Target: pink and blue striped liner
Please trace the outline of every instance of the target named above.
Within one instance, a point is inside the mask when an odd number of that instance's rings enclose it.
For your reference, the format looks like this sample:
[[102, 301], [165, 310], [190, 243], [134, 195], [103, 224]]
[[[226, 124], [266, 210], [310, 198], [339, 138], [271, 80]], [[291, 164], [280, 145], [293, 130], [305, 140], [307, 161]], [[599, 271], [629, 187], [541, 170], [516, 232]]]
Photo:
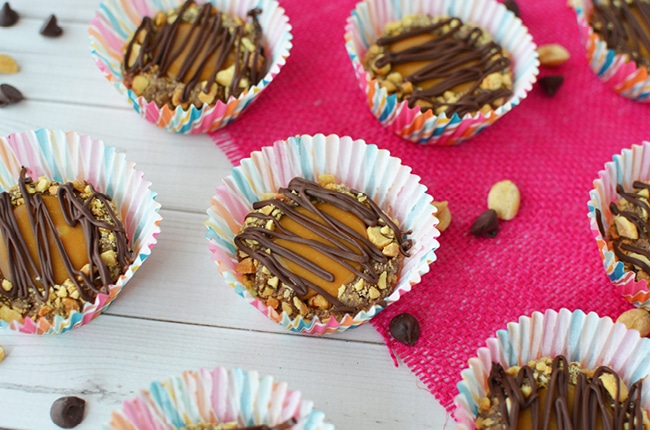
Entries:
[[[531, 89], [537, 78], [539, 64], [535, 44], [527, 29], [518, 17], [494, 0], [365, 0], [357, 4], [347, 21], [345, 37], [345, 45], [361, 90], [365, 93], [369, 108], [383, 126], [403, 138], [422, 145], [454, 145], [469, 139], [493, 123], [520, 103]], [[396, 95], [388, 95], [385, 89], [379, 87], [377, 79], [373, 80], [363, 66], [363, 58], [370, 45], [381, 35], [386, 24], [412, 14], [438, 16], [455, 16], [467, 23], [484, 28], [509, 54], [513, 63], [513, 97], [501, 106], [487, 113], [467, 114], [462, 118], [455, 114], [449, 119], [445, 113], [437, 115], [431, 110], [421, 112], [419, 108], [409, 108], [407, 102], [398, 102]]]
[[614, 156], [612, 161], [605, 164], [604, 169], [598, 173], [598, 177], [593, 183], [594, 188], [590, 192], [589, 209], [588, 216], [592, 233], [596, 241], [605, 271], [609, 279], [619, 292], [633, 305], [650, 311], [650, 290], [645, 280], [637, 281], [634, 271], [626, 271], [624, 263], [618, 260], [601, 234], [596, 220], [596, 208], [600, 211], [602, 224], [607, 228], [613, 221], [613, 216], [609, 208], [610, 203], [618, 201], [620, 197], [616, 191], [617, 184], [621, 184], [625, 190], [632, 190], [634, 181], [650, 181], [650, 142], [645, 142], [625, 149], [621, 153]]
[[318, 335], [345, 331], [365, 323], [382, 310], [382, 306], [374, 306], [355, 315], [347, 314], [339, 322], [335, 318], [306, 320], [299, 316], [292, 318], [284, 312], [280, 314], [250, 294], [235, 268], [237, 261], [234, 237], [238, 233], [247, 214], [253, 210], [253, 203], [259, 201], [264, 194], [276, 192], [280, 187], [286, 187], [292, 178], [299, 177], [315, 180], [322, 174], [333, 174], [337, 182], [365, 193], [393, 218], [398, 220], [402, 231], [412, 231], [410, 237], [414, 243], [410, 256], [405, 259], [400, 277], [393, 293], [386, 298], [386, 306], [394, 303], [420, 281], [422, 275], [428, 272], [430, 264], [436, 260], [435, 251], [440, 245], [436, 239], [439, 235], [432, 198], [418, 176], [411, 173], [411, 168], [403, 165], [400, 159], [391, 156], [388, 151], [352, 138], [318, 134], [314, 136], [304, 135], [277, 142], [251, 154], [250, 158], [243, 160], [216, 190], [208, 210], [207, 231], [206, 235], [212, 256], [227, 284], [234, 288], [235, 292], [270, 319], [294, 332]]
[[172, 10], [180, 5], [182, 0], [105, 0], [100, 6], [91, 22], [88, 30], [90, 41], [91, 53], [97, 66], [106, 78], [128, 101], [137, 113], [148, 121], [168, 131], [183, 134], [198, 134], [211, 132], [223, 127], [236, 120], [278, 74], [285, 63], [292, 45], [291, 27], [283, 9], [278, 4], [277, 0], [209, 0], [217, 9], [233, 16], [246, 17], [247, 12], [255, 7], [263, 10], [258, 17], [267, 42], [267, 50], [270, 54], [271, 65], [266, 75], [259, 83], [235, 99], [231, 97], [227, 103], [217, 101], [214, 106], [204, 105], [198, 109], [192, 105], [186, 110], [179, 106], [173, 111], [167, 106], [160, 108], [153, 102], [149, 102], [124, 86], [121, 68], [124, 47], [128, 42], [144, 16], [153, 16], [159, 11]]
[[[579, 362], [582, 368], [593, 369], [605, 365], [617, 372], [628, 387], [634, 382], [650, 376], [650, 338], [641, 338], [637, 330], [628, 330], [623, 323], [615, 323], [608, 317], [601, 318], [595, 313], [586, 313], [581, 310], [571, 312], [565, 308], [558, 311], [534, 312], [530, 317], [522, 315], [517, 322], [508, 323], [507, 328], [497, 331], [496, 336], [487, 340], [485, 346], [478, 349], [477, 355], [468, 360], [468, 367], [461, 372], [462, 379], [457, 385], [459, 393], [454, 399], [455, 407], [453, 415], [459, 430], [474, 430], [479, 400], [489, 392], [487, 382], [492, 363], [499, 363], [505, 368], [524, 365], [533, 360], [560, 355], [566, 356], [569, 361]], [[643, 384], [642, 393], [642, 406], [646, 411], [650, 411], [650, 384]]]
[[593, 12], [593, 0], [572, 0], [582, 40], [586, 48], [587, 60], [592, 71], [610, 88], [621, 96], [640, 102], [646, 103], [650, 102], [650, 78], [647, 67], [639, 66], [625, 55], [617, 54], [614, 49], [609, 49], [606, 42], [600, 38], [589, 24], [589, 18]]
[[143, 390], [134, 398], [123, 402], [121, 409], [114, 411], [108, 424], [104, 425], [104, 430], [172, 430], [181, 429], [193, 424], [216, 424], [237, 422], [239, 428], [260, 425], [274, 426], [285, 422], [292, 418], [296, 419], [297, 423], [289, 428], [293, 430], [333, 430], [335, 426], [326, 422], [324, 413], [313, 408], [313, 402], [303, 399], [300, 392], [288, 389], [286, 383], [277, 381], [272, 376], [260, 376], [257, 371], [244, 371], [238, 368], [230, 370], [220, 367], [211, 370], [185, 371], [179, 376], [152, 383], [148, 390]]
[[159, 234], [161, 217], [159, 213], [160, 204], [155, 201], [156, 193], [150, 190], [151, 183], [145, 180], [142, 172], [135, 169], [135, 164], [127, 160], [124, 154], [98, 140], [72, 132], [57, 130], [41, 129], [16, 133], [0, 138], [0, 192], [7, 191], [18, 182], [21, 167], [25, 165], [28, 174], [34, 178], [44, 176], [62, 182], [82, 179], [93, 185], [97, 190], [110, 196], [120, 213], [134, 252], [134, 261], [115, 283], [109, 286], [108, 294], [99, 294], [93, 303], [86, 303], [80, 312], [74, 311], [67, 319], [57, 315], [52, 322], [42, 317], [36, 320], [26, 319], [23, 323], [0, 321], [0, 327], [30, 334], [59, 334], [88, 323], [110, 305], [138, 269], [149, 256]]

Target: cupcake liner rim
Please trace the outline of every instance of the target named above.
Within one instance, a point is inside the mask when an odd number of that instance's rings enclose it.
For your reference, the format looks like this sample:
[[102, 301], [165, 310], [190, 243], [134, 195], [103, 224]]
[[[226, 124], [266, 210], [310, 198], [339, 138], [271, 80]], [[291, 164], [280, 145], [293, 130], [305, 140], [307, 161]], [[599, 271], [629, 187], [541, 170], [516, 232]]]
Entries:
[[[347, 137], [319, 135], [312, 136], [300, 136], [282, 140], [253, 153], [241, 163], [216, 191], [208, 216], [206, 237], [220, 272], [226, 281], [236, 292], [269, 318], [292, 331], [310, 334], [323, 334], [343, 331], [366, 322], [385, 307], [376, 305], [355, 315], [346, 314], [340, 322], [333, 318], [323, 321], [317, 318], [307, 321], [301, 317], [291, 318], [284, 312], [280, 314], [251, 295], [243, 284], [234, 268], [237, 261], [233, 239], [245, 217], [263, 194], [287, 185], [290, 179], [296, 176], [314, 180], [321, 174], [333, 174], [337, 181], [353, 189], [364, 192], [392, 217], [400, 220], [400, 225], [414, 232], [412, 237], [416, 243], [411, 258], [406, 258], [396, 289], [385, 299], [388, 305], [397, 300], [419, 282], [423, 274], [429, 271], [429, 264], [435, 260], [435, 250], [440, 246], [435, 238], [440, 234], [435, 227], [437, 221], [433, 214], [432, 198], [408, 166], [404, 166], [398, 158], [391, 156], [387, 150], [379, 150], [377, 146]], [[376, 163], [381, 164], [386, 172], [394, 172], [379, 178], [373, 174]], [[398, 194], [403, 195], [409, 205], [397, 205]], [[360, 169], [351, 165], [350, 160], [355, 160], [368, 169]]]
[[[155, 199], [156, 195], [150, 188], [151, 183], [145, 180], [141, 171], [135, 169], [135, 163], [127, 160], [124, 153], [89, 136], [60, 130], [39, 129], [22, 132], [18, 132], [0, 138], [0, 191], [5, 191], [17, 183], [16, 177], [24, 165], [32, 175], [44, 176], [64, 183], [76, 179], [83, 179], [92, 184], [98, 190], [111, 196], [121, 214], [134, 254], [134, 261], [115, 283], [108, 286], [108, 294], [99, 294], [93, 303], [87, 302], [81, 312], [73, 311], [67, 319], [57, 315], [50, 323], [44, 316], [35, 320], [28, 318], [22, 322], [0, 320], [0, 327], [9, 328], [23, 333], [36, 334], [58, 334], [87, 323], [99, 315], [114, 299], [150, 254], [157, 241], [162, 218], [159, 213], [160, 205]], [[130, 174], [125, 178], [124, 173]]]

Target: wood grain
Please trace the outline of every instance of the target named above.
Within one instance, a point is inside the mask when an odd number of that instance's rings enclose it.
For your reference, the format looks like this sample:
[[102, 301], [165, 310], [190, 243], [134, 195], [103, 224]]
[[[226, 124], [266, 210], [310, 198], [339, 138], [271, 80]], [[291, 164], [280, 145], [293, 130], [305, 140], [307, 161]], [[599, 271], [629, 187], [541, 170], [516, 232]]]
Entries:
[[[162, 131], [140, 118], [95, 68], [89, 52], [87, 25], [99, 2], [67, 0], [12, 0], [10, 5], [22, 15], [16, 27], [0, 28], [0, 52], [14, 57], [22, 68], [16, 75], [0, 75], [0, 82], [14, 85], [26, 96], [23, 102], [0, 109], [0, 136], [27, 129], [46, 128], [73, 130], [100, 140], [125, 152], [157, 192], [163, 218], [158, 242], [149, 258], [106, 313], [88, 325], [59, 336], [35, 337], [0, 330], [0, 344], [7, 350], [7, 357], [0, 365], [0, 429], [54, 429], [48, 414], [52, 401], [63, 395], [79, 395], [88, 401], [87, 414], [79, 429], [96, 429], [109, 420], [111, 411], [151, 382], [179, 374], [184, 370], [220, 366], [253, 369], [285, 382], [311, 400], [340, 429], [440, 429], [453, 427], [447, 414], [404, 364], [395, 368], [388, 349], [370, 324], [340, 335], [318, 338], [296, 335], [272, 323], [233, 292], [220, 277], [208, 251], [204, 224], [210, 196], [231, 167], [225, 156], [207, 136], [179, 136]], [[60, 39], [47, 39], [37, 33], [43, 21], [54, 12], [65, 32]]]

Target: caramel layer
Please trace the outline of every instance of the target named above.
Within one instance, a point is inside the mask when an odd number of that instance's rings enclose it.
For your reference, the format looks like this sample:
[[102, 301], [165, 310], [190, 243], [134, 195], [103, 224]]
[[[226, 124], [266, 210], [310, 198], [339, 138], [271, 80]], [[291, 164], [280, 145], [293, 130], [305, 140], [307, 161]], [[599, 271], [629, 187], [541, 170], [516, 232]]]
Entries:
[[[402, 238], [403, 234], [390, 218], [368, 198], [362, 203], [355, 197], [346, 193], [324, 188], [314, 182], [294, 177], [287, 188], [279, 189], [282, 198], [265, 200], [254, 204], [255, 209], [270, 207], [277, 209], [282, 215], [279, 223], [273, 214], [266, 215], [260, 211], [252, 212], [247, 216], [265, 227], [246, 226], [235, 238], [235, 243], [239, 250], [258, 261], [283, 283], [292, 289], [302, 298], [318, 293], [340, 309], [344, 307], [338, 299], [339, 288], [359, 278], [370, 284], [378, 284], [379, 275], [375, 269], [375, 262], [384, 263], [389, 260], [367, 237], [367, 227], [379, 225], [380, 221], [393, 231], [402, 254], [407, 255], [411, 242]], [[274, 225], [270, 229], [268, 223]]]
[[[19, 195], [23, 201], [21, 205], [12, 204], [12, 194], [5, 192], [0, 194], [0, 277], [11, 282], [11, 287], [7, 289], [4, 282], [0, 294], [9, 299], [27, 299], [32, 295], [42, 302], [47, 302], [53, 286], [68, 280], [75, 286], [83, 300], [92, 301], [98, 292], [106, 292], [108, 286], [117, 278], [110, 270], [103, 258], [102, 239], [107, 235], [113, 235], [111, 242], [115, 249], [111, 249], [112, 267], [118, 267], [121, 273], [131, 263], [132, 257], [124, 227], [111, 206], [109, 197], [96, 191], [90, 186], [85, 198], [81, 198], [72, 183], [57, 185], [56, 197], [35, 191], [32, 180], [26, 176], [26, 169], [22, 167], [18, 185]], [[103, 207], [101, 219], [92, 212], [91, 207]], [[87, 263], [87, 271], [80, 271]]]
[[[31, 276], [36, 280], [36, 274], [47, 269], [47, 265], [51, 266], [55, 283], [60, 285], [69, 277], [64, 260], [64, 255], [68, 257], [74, 269], [79, 270], [88, 262], [88, 253], [83, 229], [80, 224], [72, 226], [65, 222], [65, 219], [57, 198], [53, 196], [42, 196], [43, 202], [55, 229], [46, 229], [47, 238], [46, 242], [50, 245], [48, 251], [41, 256], [47, 261], [42, 261], [39, 251], [42, 241], [36, 240], [25, 204], [14, 208], [14, 216], [16, 220], [21, 234], [32, 260], [41, 269], [35, 272], [33, 268], [29, 268]], [[10, 281], [14, 282], [11, 273], [10, 263], [12, 260], [9, 256], [5, 238], [0, 229], [0, 274]], [[63, 253], [58, 249], [55, 235], [60, 239], [64, 249]]]
[[[315, 204], [317, 212], [309, 212], [303, 207], [296, 208], [296, 212], [308, 216], [323, 227], [319, 228], [315, 225], [308, 226], [289, 217], [282, 217], [280, 224], [288, 233], [305, 241], [298, 241], [277, 238], [273, 240], [275, 244], [288, 250], [306, 259], [313, 265], [320, 268], [331, 276], [332, 280], [319, 276], [300, 263], [288, 258], [278, 257], [279, 262], [294, 274], [317, 286], [332, 296], [336, 298], [340, 286], [350, 283], [356, 278], [356, 274], [348, 267], [340, 262], [339, 258], [320, 250], [319, 246], [313, 246], [314, 241], [331, 249], [336, 247], [337, 238], [328, 233], [328, 224], [319, 214], [320, 212], [327, 214], [357, 232], [359, 236], [367, 239], [365, 224], [356, 216], [328, 203]], [[343, 245], [360, 257], [361, 253], [353, 244], [343, 242]], [[356, 268], [357, 274], [361, 264], [347, 260], [348, 265]], [[302, 298], [309, 297], [316, 293], [312, 288]]]

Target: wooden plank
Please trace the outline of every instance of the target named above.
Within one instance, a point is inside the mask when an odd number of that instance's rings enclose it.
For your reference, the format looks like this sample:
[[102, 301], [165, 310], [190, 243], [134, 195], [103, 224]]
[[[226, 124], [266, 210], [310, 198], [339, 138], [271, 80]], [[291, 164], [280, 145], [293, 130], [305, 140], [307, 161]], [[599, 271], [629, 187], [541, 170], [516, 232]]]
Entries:
[[107, 145], [118, 147], [127, 154], [127, 159], [136, 162], [136, 168], [144, 172], [144, 178], [152, 182], [152, 189], [158, 193], [158, 200], [164, 208], [201, 213], [205, 213], [210, 205], [210, 199], [223, 177], [230, 173], [231, 165], [207, 135], [192, 136], [178, 135], [164, 131], [147, 122], [132, 111], [98, 107], [73, 105], [25, 100], [23, 102], [0, 109], [0, 135], [5, 136], [13, 132], [39, 128], [72, 130], [103, 141]]
[[0, 333], [0, 342], [8, 352], [0, 374], [0, 426], [12, 428], [48, 429], [57, 427], [51, 424], [48, 411], [52, 401], [63, 395], [77, 395], [89, 401], [87, 415], [79, 430], [96, 428], [109, 419], [110, 412], [152, 381], [179, 374], [184, 370], [220, 366], [253, 370], [287, 382], [290, 388], [299, 390], [340, 429], [394, 429], [398, 428], [442, 429], [447, 419], [442, 409], [404, 366], [394, 368], [383, 346], [296, 336], [148, 321], [105, 315], [84, 328], [59, 336], [37, 337]]

